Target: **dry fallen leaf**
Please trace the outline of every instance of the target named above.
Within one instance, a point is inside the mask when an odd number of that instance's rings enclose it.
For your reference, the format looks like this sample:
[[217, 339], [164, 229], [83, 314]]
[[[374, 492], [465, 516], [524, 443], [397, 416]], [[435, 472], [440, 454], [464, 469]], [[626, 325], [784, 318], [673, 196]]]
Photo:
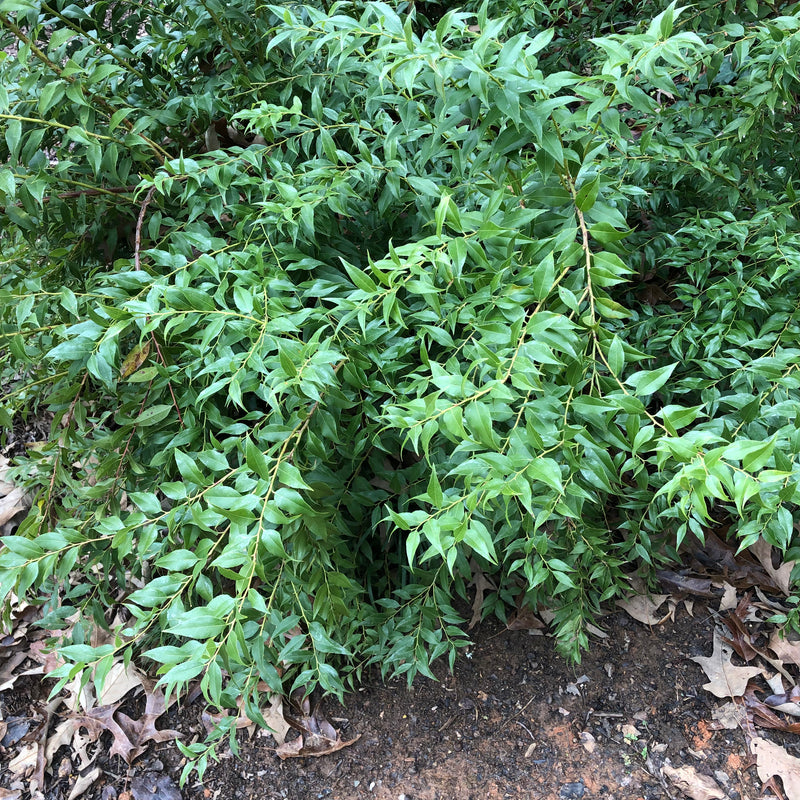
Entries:
[[772, 557], [773, 550], [772, 546], [761, 537], [755, 544], [751, 545], [749, 549], [756, 557], [764, 569], [768, 574], [776, 586], [788, 597], [791, 593], [791, 576], [795, 563], [794, 561], [783, 563], [777, 568], [774, 567]]
[[311, 711], [309, 698], [305, 697], [299, 700], [297, 704], [300, 716], [296, 717], [286, 714], [286, 721], [294, 728], [300, 731], [300, 736], [291, 741], [286, 741], [276, 749], [276, 753], [282, 760], [290, 757], [321, 756], [335, 752], [354, 743], [359, 739], [360, 735], [348, 741], [344, 741], [339, 733], [321, 713], [318, 705]]
[[4, 524], [21, 512], [26, 510], [30, 505], [30, 501], [23, 489], [14, 486], [11, 491], [0, 498], [0, 525]]
[[47, 762], [50, 763], [57, 750], [63, 745], [69, 744], [73, 740], [74, 734], [79, 724], [78, 721], [72, 718], [62, 720], [58, 725], [53, 733], [47, 740], [45, 747], [45, 754]]
[[693, 766], [674, 768], [666, 764], [662, 768], [662, 774], [674, 783], [676, 787], [693, 800], [726, 800], [727, 796], [712, 777], [698, 773]]
[[800, 666], [800, 641], [793, 641], [785, 638], [785, 632], [776, 628], [771, 631], [768, 647], [782, 661], [791, 663]]
[[774, 729], [790, 733], [800, 733], [800, 722], [789, 722], [784, 718], [780, 717], [771, 707], [767, 705], [756, 696], [754, 688], [749, 686], [744, 696], [745, 705], [748, 712], [748, 715], [754, 724], [764, 728]]
[[536, 615], [532, 609], [528, 608], [521, 608], [514, 611], [508, 619], [507, 626], [508, 630], [525, 630], [533, 632], [540, 631], [545, 628], [545, 624]]
[[641, 737], [641, 733], [633, 724], [627, 723], [622, 726], [622, 732], [627, 744], [631, 744], [637, 741]]
[[710, 727], [717, 730], [722, 729], [736, 729], [742, 726], [746, 718], [746, 711], [743, 705], [729, 701], [722, 705], [712, 711], [712, 717], [713, 721]]
[[757, 736], [751, 743], [751, 751], [755, 755], [757, 771], [760, 779], [766, 781], [775, 776], [781, 777], [787, 800], [800, 800], [800, 759], [790, 755], [780, 746]]
[[711, 584], [711, 580], [706, 578], [696, 578], [669, 570], [659, 570], [657, 574], [662, 587], [671, 591], [682, 594], [687, 593], [699, 596], [712, 598], [716, 596]]
[[69, 794], [68, 800], [75, 800], [83, 794], [87, 789], [91, 788], [98, 779], [102, 776], [103, 772], [99, 767], [96, 767], [86, 774], [78, 777]]
[[794, 685], [787, 691], [780, 690], [771, 695], [764, 699], [764, 703], [775, 710], [791, 716], [800, 717], [800, 686]]
[[280, 695], [274, 694], [271, 698], [271, 703], [270, 708], [265, 711], [264, 718], [277, 744], [281, 745], [286, 741], [286, 736], [290, 729], [289, 725], [285, 719], [283, 709], [283, 700]]
[[168, 775], [150, 772], [143, 775], [134, 777], [131, 782], [131, 793], [133, 800], [181, 800], [181, 793]]
[[142, 677], [142, 684], [145, 690], [146, 703], [144, 715], [136, 721], [118, 710], [119, 703], [95, 708], [76, 716], [80, 724], [85, 727], [96, 737], [105, 729], [112, 734], [113, 740], [110, 752], [110, 756], [119, 755], [129, 764], [146, 749], [145, 744], [150, 741], [158, 742], [169, 741], [180, 737], [180, 733], [174, 730], [157, 730], [154, 723], [166, 710], [164, 695], [160, 690], [154, 689], [151, 683]]
[[703, 688], [720, 698], [741, 696], [745, 693], [748, 681], [753, 677], [762, 673], [762, 669], [758, 667], [741, 667], [733, 665], [730, 660], [733, 650], [730, 646], [724, 643], [719, 631], [715, 628], [713, 638], [713, 648], [712, 655], [707, 657], [699, 656], [690, 658], [700, 665], [710, 680]]
[[617, 605], [627, 612], [631, 617], [644, 624], [649, 625], [657, 625], [669, 618], [671, 612], [656, 614], [657, 610], [667, 599], [669, 595], [650, 595], [642, 594], [633, 596], [628, 598], [617, 600]]
[[113, 664], [106, 677], [98, 701], [100, 705], [110, 705], [120, 700], [130, 691], [142, 686], [141, 675], [131, 663], [127, 667], [120, 661]]
[[722, 583], [723, 591], [723, 595], [719, 605], [719, 612], [730, 611], [737, 607], [737, 592], [735, 587], [726, 581]]
[[472, 571], [472, 583], [475, 587], [476, 592], [472, 607], [472, 616], [468, 625], [468, 630], [471, 630], [481, 620], [483, 603], [486, 590], [492, 590], [496, 589], [495, 584], [487, 578], [475, 559], [471, 559], [469, 563]]
[[33, 772], [37, 762], [38, 748], [38, 744], [33, 742], [24, 746], [14, 758], [8, 763], [8, 769], [13, 773], [24, 777]]
[[582, 731], [579, 736], [581, 742], [585, 750], [590, 754], [594, 753], [597, 745], [595, 737], [591, 733], [587, 731]]

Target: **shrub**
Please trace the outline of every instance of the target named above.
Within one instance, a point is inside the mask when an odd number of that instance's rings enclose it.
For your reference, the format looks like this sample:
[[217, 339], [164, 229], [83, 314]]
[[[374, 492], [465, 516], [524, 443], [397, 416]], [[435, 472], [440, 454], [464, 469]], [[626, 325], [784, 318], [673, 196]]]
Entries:
[[[371, 665], [411, 680], [468, 642], [455, 604], [479, 570], [495, 577], [482, 610], [502, 617], [516, 604], [550, 606], [560, 648], [577, 658], [601, 603], [626, 591], [629, 573], [676, 561], [683, 539], [724, 524], [743, 548], [761, 537], [797, 558], [793, 527], [798, 475], [800, 241], [793, 176], [800, 46], [799, 7], [701, 5], [690, 10], [615, 3], [575, 11], [563, 3], [381, 3], [257, 4], [248, 0], [93, 4], [0, 1], [3, 44], [19, 48], [0, 63], [0, 199], [5, 205], [0, 283], [1, 426], [35, 415], [52, 415], [51, 437], [18, 460], [17, 474], [38, 494], [31, 513], [0, 552], [0, 588], [43, 604], [47, 627], [66, 629], [61, 684], [78, 673], [101, 681], [114, 661], [134, 655], [154, 661], [170, 693], [198, 677], [209, 702], [231, 708], [241, 695], [255, 720], [263, 691], [324, 690], [340, 695]], [[115, 628], [114, 644], [89, 645], [96, 625]]]

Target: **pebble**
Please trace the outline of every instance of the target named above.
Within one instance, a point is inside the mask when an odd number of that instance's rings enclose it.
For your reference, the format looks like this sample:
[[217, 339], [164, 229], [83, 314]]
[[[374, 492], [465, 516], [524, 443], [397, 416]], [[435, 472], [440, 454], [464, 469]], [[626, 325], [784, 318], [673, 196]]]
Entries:
[[573, 782], [562, 785], [559, 796], [565, 800], [578, 800], [584, 796], [585, 792], [585, 787], [582, 781]]

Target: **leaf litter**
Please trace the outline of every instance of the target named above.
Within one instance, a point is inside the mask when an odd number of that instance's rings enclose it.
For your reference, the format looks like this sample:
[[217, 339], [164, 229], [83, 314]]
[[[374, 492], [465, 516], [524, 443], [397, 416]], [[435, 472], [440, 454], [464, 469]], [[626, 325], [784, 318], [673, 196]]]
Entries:
[[353, 744], [359, 739], [360, 735], [348, 740], [343, 740], [340, 734], [321, 712], [319, 702], [312, 709], [310, 696], [302, 696], [302, 692], [297, 692], [293, 697], [293, 708], [291, 713], [286, 713], [286, 722], [301, 734], [294, 739], [285, 741], [277, 747], [276, 753], [281, 759], [310, 756], [319, 757], [335, 752]]
[[[717, 616], [721, 623], [714, 628], [711, 655], [691, 657], [708, 679], [703, 688], [725, 702], [712, 712], [712, 729], [741, 729], [763, 787], [788, 800], [800, 800], [800, 760], [788, 753], [784, 747], [760, 736], [757, 729], [768, 729], [787, 734], [800, 734], [800, 642], [769, 622], [776, 611], [785, 613], [787, 609], [773, 595], [791, 595], [791, 575], [796, 562], [778, 563], [774, 548], [762, 538], [741, 553], [710, 530], [703, 544], [691, 550], [691, 566], [682, 570], [661, 570], [658, 575], [662, 588], [670, 592], [671, 604], [690, 595], [718, 601]], [[690, 767], [675, 768], [664, 765], [661, 773], [687, 796], [696, 800], [728, 797], [714, 780]], [[668, 595], [649, 595], [642, 590], [641, 582], [634, 577], [631, 582], [634, 593], [617, 604], [633, 618], [652, 627], [668, 618], [660, 610]], [[768, 686], [771, 693], [765, 694], [762, 682]], [[745, 664], [733, 663], [736, 656]], [[775, 780], [782, 781], [782, 792]]]

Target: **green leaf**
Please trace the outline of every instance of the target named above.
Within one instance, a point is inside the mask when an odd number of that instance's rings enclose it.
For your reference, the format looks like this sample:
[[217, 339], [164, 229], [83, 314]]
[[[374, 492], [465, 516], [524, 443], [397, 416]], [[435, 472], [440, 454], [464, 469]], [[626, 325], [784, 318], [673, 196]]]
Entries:
[[137, 427], [146, 427], [154, 425], [162, 421], [175, 411], [174, 405], [166, 404], [160, 404], [146, 409], [135, 418], [134, 423]]
[[312, 621], [308, 625], [309, 632], [314, 648], [318, 651], [323, 653], [334, 654], [349, 656], [350, 652], [345, 647], [333, 640], [320, 623]]
[[633, 388], [635, 394], [641, 396], [647, 396], [657, 391], [666, 384], [678, 364], [676, 363], [653, 370], [647, 370], [635, 372], [626, 379], [625, 383]]
[[174, 453], [175, 462], [181, 475], [184, 479], [192, 482], [198, 485], [205, 485], [205, 480], [201, 472], [197, 467], [194, 459], [186, 453], [176, 449]]
[[13, 202], [16, 191], [16, 182], [12, 170], [8, 169], [0, 169], [0, 192], [2, 192], [5, 197], [5, 202]]
[[270, 480], [272, 475], [270, 464], [268, 460], [264, 454], [256, 444], [249, 437], [245, 442], [245, 448], [246, 462], [249, 469], [262, 478], [266, 480]]
[[498, 563], [493, 540], [487, 527], [480, 521], [472, 519], [464, 535], [464, 542], [471, 547], [477, 553], [484, 558], [492, 563]]
[[600, 177], [597, 176], [591, 180], [583, 183], [576, 193], [575, 204], [580, 211], [585, 212], [592, 208], [598, 195], [600, 184]]
[[178, 549], [172, 551], [157, 559], [156, 566], [162, 569], [172, 572], [180, 572], [185, 571], [191, 568], [198, 562], [199, 558], [194, 552], [184, 549]]

